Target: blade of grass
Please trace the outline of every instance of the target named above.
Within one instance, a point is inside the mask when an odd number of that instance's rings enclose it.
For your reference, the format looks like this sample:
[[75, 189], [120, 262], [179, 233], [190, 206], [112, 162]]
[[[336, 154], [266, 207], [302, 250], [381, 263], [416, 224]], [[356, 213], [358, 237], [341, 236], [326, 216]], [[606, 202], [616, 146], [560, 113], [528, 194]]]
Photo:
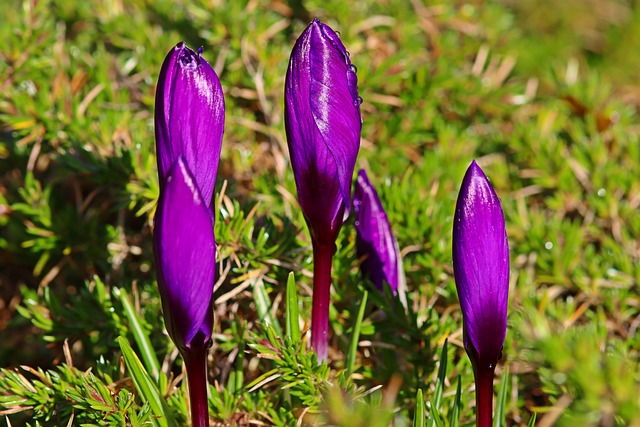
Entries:
[[349, 351], [347, 359], [347, 377], [352, 373], [354, 368], [357, 351], [357, 347], [359, 340], [362, 323], [366, 306], [368, 296], [368, 292], [364, 291], [361, 303], [359, 309], [355, 324], [354, 324]]
[[283, 337], [282, 329], [278, 323], [273, 320], [270, 313], [271, 301], [265, 288], [262, 280], [257, 280], [254, 286], [254, 300], [259, 317], [263, 321], [268, 325], [272, 326], [278, 336]]
[[151, 372], [153, 378], [158, 382], [160, 375], [160, 365], [146, 331], [142, 328], [141, 321], [125, 289], [115, 288], [114, 293], [120, 300], [125, 310], [125, 314], [129, 322], [134, 339], [138, 347], [146, 369]]
[[413, 423], [413, 427], [425, 427], [425, 404], [422, 389], [418, 389], [416, 399], [416, 406], [414, 418]]
[[503, 427], [506, 421], [505, 418], [505, 409], [507, 393], [507, 384], [509, 380], [509, 374], [506, 368], [502, 377], [494, 414], [494, 427]]
[[535, 413], [533, 413], [529, 421], [528, 426], [529, 427], [534, 427], [536, 422], [537, 414]]
[[452, 427], [458, 427], [459, 423], [460, 412], [461, 406], [461, 376], [458, 377], [457, 387], [453, 405], [450, 416], [450, 420], [449, 425]]
[[287, 301], [286, 306], [286, 333], [293, 343], [296, 344], [300, 341], [300, 331], [299, 322], [298, 303], [295, 279], [293, 272], [290, 272], [288, 276], [286, 291], [286, 297]]
[[[447, 353], [448, 345], [448, 339], [445, 339], [440, 356], [440, 361], [434, 394], [431, 400], [431, 414], [435, 413], [440, 409], [446, 376], [448, 357]], [[427, 427], [433, 427], [435, 422], [437, 426], [443, 423], [440, 419], [440, 424], [437, 424], [437, 417], [430, 416], [427, 423]]]
[[126, 338], [121, 336], [117, 340], [121, 349], [127, 369], [129, 372], [136, 388], [144, 400], [148, 402], [153, 414], [152, 421], [155, 426], [162, 427], [176, 427], [176, 423], [168, 410], [164, 401], [161, 396], [159, 391], [130, 345]]

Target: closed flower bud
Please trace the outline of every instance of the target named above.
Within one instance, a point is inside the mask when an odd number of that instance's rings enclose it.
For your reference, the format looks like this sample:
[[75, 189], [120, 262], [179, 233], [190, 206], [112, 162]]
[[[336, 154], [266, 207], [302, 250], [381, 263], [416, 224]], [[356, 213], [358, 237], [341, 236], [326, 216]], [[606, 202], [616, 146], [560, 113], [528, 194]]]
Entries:
[[333, 245], [341, 227], [350, 212], [350, 194], [352, 177], [360, 142], [361, 120], [359, 108], [361, 101], [358, 95], [355, 67], [350, 62], [349, 55], [341, 41], [332, 29], [316, 19], [306, 28], [297, 41], [291, 55], [285, 83], [285, 125], [290, 155], [300, 204], [314, 241], [324, 245]]
[[364, 257], [360, 268], [379, 290], [383, 290], [384, 283], [388, 283], [395, 296], [397, 293], [401, 275], [401, 262], [397, 243], [392, 231], [386, 214], [375, 189], [371, 184], [364, 170], [360, 170], [357, 177], [354, 194], [354, 211], [356, 218], [355, 226], [357, 231], [357, 249], [359, 257]]
[[504, 218], [500, 200], [480, 167], [473, 161], [465, 174], [459, 194], [454, 218], [453, 235], [453, 266], [457, 290], [461, 306], [464, 324], [463, 329], [465, 348], [472, 362], [476, 381], [477, 419], [477, 426], [490, 426], [492, 421], [493, 376], [496, 364], [500, 358], [506, 334], [509, 279], [509, 250]]

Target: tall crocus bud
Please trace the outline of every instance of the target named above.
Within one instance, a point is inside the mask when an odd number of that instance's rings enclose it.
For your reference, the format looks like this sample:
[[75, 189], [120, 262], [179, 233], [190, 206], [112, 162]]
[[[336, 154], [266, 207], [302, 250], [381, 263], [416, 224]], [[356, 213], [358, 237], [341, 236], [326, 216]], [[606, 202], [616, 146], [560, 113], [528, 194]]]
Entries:
[[466, 172], [458, 197], [453, 228], [453, 266], [457, 290], [461, 305], [464, 321], [464, 346], [473, 366], [476, 384], [476, 422], [478, 427], [488, 427], [492, 425], [493, 380], [496, 364], [501, 356], [506, 333], [509, 278], [509, 250], [504, 218], [499, 198], [481, 169], [474, 160]]
[[198, 54], [179, 42], [169, 53], [162, 67], [157, 88], [155, 116], [156, 146], [160, 186], [160, 196], [154, 222], [154, 250], [159, 288], [167, 331], [184, 358], [188, 378], [193, 426], [208, 426], [206, 354], [210, 344], [213, 324], [212, 296], [215, 279], [215, 240], [213, 232], [214, 219], [211, 205], [221, 147], [224, 121], [224, 103], [222, 90], [217, 76], [209, 64]]
[[350, 211], [351, 182], [360, 141], [361, 121], [359, 107], [362, 100], [358, 97], [356, 70], [350, 61], [349, 54], [335, 32], [329, 27], [316, 19], [305, 30], [296, 42], [291, 55], [285, 83], [285, 124], [290, 155], [296, 183], [300, 205], [310, 231], [314, 250], [314, 287], [312, 317], [312, 345], [321, 360], [326, 358], [328, 342], [328, 319], [332, 256], [335, 251], [335, 240]]
[[383, 290], [384, 283], [388, 283], [396, 296], [402, 273], [401, 261], [397, 243], [392, 231], [386, 214], [375, 189], [370, 182], [365, 171], [361, 169], [358, 174], [355, 186], [354, 199], [354, 211], [356, 218], [355, 226], [357, 231], [357, 247], [358, 255], [364, 258], [360, 268], [379, 290]]

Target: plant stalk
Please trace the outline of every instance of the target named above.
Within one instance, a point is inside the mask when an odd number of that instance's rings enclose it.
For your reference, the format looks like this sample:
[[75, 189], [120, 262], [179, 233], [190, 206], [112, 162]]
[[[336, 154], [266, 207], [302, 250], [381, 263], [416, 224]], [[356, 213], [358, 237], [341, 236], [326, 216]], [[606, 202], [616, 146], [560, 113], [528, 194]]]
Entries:
[[182, 355], [186, 366], [190, 405], [192, 426], [195, 427], [209, 427], [208, 398], [207, 367], [207, 345], [195, 346], [182, 352]]
[[474, 362], [474, 373], [476, 388], [476, 427], [492, 427], [493, 418], [493, 383], [495, 371], [495, 366], [491, 367], [483, 366], [478, 367]]
[[327, 359], [329, 330], [329, 312], [332, 262], [333, 255], [335, 251], [335, 246], [320, 245], [314, 242], [313, 247], [314, 268], [311, 327], [311, 345], [318, 357], [319, 362]]

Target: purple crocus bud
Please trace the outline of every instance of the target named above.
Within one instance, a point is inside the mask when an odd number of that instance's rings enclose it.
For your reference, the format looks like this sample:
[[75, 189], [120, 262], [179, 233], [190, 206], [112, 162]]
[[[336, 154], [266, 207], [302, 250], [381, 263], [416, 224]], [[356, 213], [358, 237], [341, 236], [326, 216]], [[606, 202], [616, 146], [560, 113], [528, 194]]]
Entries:
[[331, 270], [336, 238], [350, 211], [351, 183], [360, 141], [361, 124], [360, 109], [361, 99], [358, 95], [356, 71], [342, 42], [331, 28], [315, 19], [305, 30], [296, 42], [291, 55], [285, 83], [285, 125], [289, 149], [300, 205], [310, 231], [314, 254], [314, 279], [311, 331], [311, 344], [321, 361], [326, 359], [328, 347]]
[[170, 51], [162, 66], [157, 87], [155, 116], [156, 148], [160, 187], [160, 196], [154, 222], [153, 242], [158, 281], [167, 331], [183, 356], [188, 379], [192, 423], [194, 427], [209, 426], [207, 395], [207, 350], [210, 344], [213, 325], [213, 293], [215, 278], [215, 244], [212, 202], [224, 126], [224, 100], [220, 83], [213, 69], [201, 56], [202, 50], [195, 52], [181, 42]]
[[481, 169], [474, 160], [465, 174], [457, 201], [453, 230], [453, 266], [457, 290], [464, 319], [464, 345], [473, 365], [476, 382], [477, 416], [478, 426], [490, 426], [492, 415], [493, 379], [496, 363], [500, 359], [506, 333], [509, 278], [509, 250], [504, 218], [499, 198]]
[[298, 193], [298, 199], [314, 240], [321, 244], [332, 246], [350, 210], [350, 194], [352, 177], [360, 142], [361, 123], [360, 110], [361, 99], [358, 95], [356, 71], [342, 42], [330, 27], [315, 19], [298, 38], [291, 55], [285, 83], [285, 125], [290, 155]]
[[357, 252], [360, 257], [365, 257], [361, 265], [362, 271], [381, 292], [386, 281], [390, 286], [395, 296], [397, 294], [401, 272], [401, 262], [397, 243], [392, 231], [386, 214], [375, 189], [370, 182], [365, 171], [361, 169], [358, 174], [355, 186], [354, 199], [354, 211], [356, 218], [355, 226], [357, 231]]
[[179, 349], [183, 350], [208, 344], [211, 336], [213, 320], [212, 299], [215, 276], [215, 243], [213, 231], [213, 217], [200, 192], [184, 158], [179, 157], [167, 176], [160, 197], [155, 217], [154, 236], [154, 247], [158, 280], [167, 330]]
[[201, 56], [202, 50], [195, 52], [186, 46], [184, 42], [179, 42], [168, 54], [162, 66], [156, 92], [155, 127], [158, 169], [160, 177], [160, 186], [162, 191], [168, 174], [180, 156], [182, 156], [194, 177], [203, 199], [209, 208], [212, 201], [224, 129], [224, 113], [225, 109], [223, 93], [218, 77], [207, 61]]

